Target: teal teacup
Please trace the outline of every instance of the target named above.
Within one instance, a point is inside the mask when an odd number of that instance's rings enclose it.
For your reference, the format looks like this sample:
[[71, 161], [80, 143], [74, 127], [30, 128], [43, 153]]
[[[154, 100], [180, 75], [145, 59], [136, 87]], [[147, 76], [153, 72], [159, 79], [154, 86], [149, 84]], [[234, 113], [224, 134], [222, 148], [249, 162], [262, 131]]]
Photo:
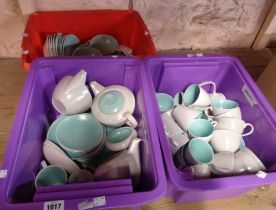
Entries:
[[110, 133], [119, 128], [120, 127], [106, 126], [105, 127], [107, 137]]
[[67, 180], [67, 175], [64, 169], [56, 165], [51, 165], [42, 169], [37, 175], [35, 181], [35, 186], [38, 187], [44, 186], [61, 185], [66, 184]]
[[105, 135], [105, 130], [101, 123], [97, 121], [95, 117], [90, 113], [85, 113], [81, 114], [73, 115], [67, 117], [60, 122], [56, 129], [56, 135], [57, 141], [62, 148], [68, 152], [74, 153], [87, 154], [91, 152], [97, 148], [104, 139]]
[[216, 122], [214, 121], [210, 122], [209, 120], [203, 119], [195, 119], [189, 124], [188, 129], [188, 133], [191, 139], [192, 138], [199, 138], [207, 142], [209, 142], [213, 134], [214, 130], [214, 126], [216, 126]]
[[[219, 118], [236, 118], [241, 119], [242, 117], [240, 108], [238, 103], [234, 101], [230, 100], [216, 99], [217, 100], [212, 100], [211, 105], [211, 106], [206, 108], [205, 112], [208, 117], [214, 117], [218, 119]], [[212, 111], [213, 115], [214, 116], [210, 116], [207, 112]]]
[[184, 153], [184, 158], [185, 162], [189, 165], [206, 164], [210, 164], [213, 160], [214, 156], [214, 152], [210, 144], [203, 140], [199, 138], [194, 138], [196, 139], [192, 139], [185, 147], [183, 151]]
[[122, 127], [115, 130], [108, 135], [106, 143], [106, 148], [110, 150], [111, 151], [120, 151], [125, 149], [128, 148], [128, 147], [133, 139], [137, 138], [137, 133], [135, 129], [130, 127]]
[[210, 103], [210, 98], [207, 92], [202, 88], [200, 84], [193, 84], [189, 86], [188, 86], [185, 91], [183, 95], [183, 102], [186, 106], [201, 107], [205, 107], [209, 105]]
[[161, 113], [163, 113], [173, 108], [174, 104], [174, 99], [169, 95], [165, 93], [156, 93], [157, 100], [159, 107]]

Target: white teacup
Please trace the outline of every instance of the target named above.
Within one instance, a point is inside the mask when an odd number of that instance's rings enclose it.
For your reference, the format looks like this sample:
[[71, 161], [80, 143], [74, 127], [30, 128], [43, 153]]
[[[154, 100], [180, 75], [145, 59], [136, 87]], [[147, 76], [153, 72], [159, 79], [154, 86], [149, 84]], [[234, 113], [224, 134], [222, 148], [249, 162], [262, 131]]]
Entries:
[[172, 111], [173, 111], [172, 109], [166, 112], [161, 115], [164, 125], [165, 132], [167, 137], [171, 137], [181, 133], [183, 133], [183, 131], [178, 125], [175, 121], [172, 116]]
[[189, 142], [190, 139], [189, 138], [187, 134], [185, 133], [180, 133], [178, 134], [177, 134], [173, 136], [168, 138], [169, 140], [169, 145], [171, 153], [174, 155], [180, 147], [184, 145]]
[[137, 132], [134, 128], [130, 127], [122, 127], [115, 130], [108, 135], [105, 147], [111, 151], [120, 151], [128, 148], [128, 147], [133, 139], [137, 138]]
[[85, 85], [86, 77], [87, 73], [83, 70], [82, 70], [74, 76], [66, 76], [60, 80], [56, 87], [55, 87], [52, 98], [52, 103], [56, 110], [61, 113], [64, 114], [70, 114], [70, 115], [84, 112], [90, 108], [92, 104], [92, 97], [87, 86]]
[[205, 178], [209, 178], [211, 174], [210, 167], [208, 164], [196, 164], [198, 165], [193, 165], [183, 169], [184, 173], [185, 172], [191, 173], [194, 178], [200, 179]]
[[193, 84], [187, 87], [183, 95], [183, 101], [186, 106], [201, 107], [205, 107], [209, 105], [210, 105], [211, 100], [208, 93], [200, 86], [202, 86], [207, 84], [203, 83], [205, 84]]
[[123, 150], [122, 152], [116, 153], [109, 159], [105, 162], [97, 167], [95, 170], [95, 179], [98, 180], [122, 179], [133, 177], [134, 185], [138, 183], [139, 183], [141, 172], [140, 154], [139, 145], [142, 140], [137, 138], [137, 139], [132, 140], [132, 141], [127, 150]]
[[215, 152], [235, 152], [239, 149], [241, 140], [241, 134], [237, 133], [236, 131], [230, 130], [215, 130], [212, 137], [210, 141], [210, 143]]
[[184, 105], [179, 105], [173, 110], [172, 115], [174, 119], [181, 128], [185, 131], [187, 131], [189, 124], [195, 119], [200, 117], [201, 115], [201, 111], [193, 108], [192, 107], [188, 107]]
[[209, 142], [213, 134], [214, 130], [214, 128], [216, 125], [217, 124], [216, 121], [209, 122], [211, 121], [204, 119], [195, 119], [189, 124], [188, 128], [188, 132], [189, 136], [191, 139], [195, 138], [199, 138], [204, 141]]
[[205, 141], [201, 139], [197, 138], [190, 140], [187, 144], [186, 144], [179, 148], [175, 155], [174, 156], [174, 162], [177, 168], [181, 170], [182, 170], [187, 167], [192, 165], [203, 164], [209, 164], [213, 161], [214, 153], [214, 152], [211, 146]]
[[[217, 100], [212, 100], [211, 105], [211, 106], [206, 108], [205, 110], [205, 114], [209, 117], [215, 117], [216, 119], [221, 118], [229, 117], [241, 119], [242, 118], [241, 113], [241, 111], [238, 103], [234, 101], [230, 100], [219, 100], [215, 99]], [[208, 111], [211, 110], [213, 114], [213, 116], [209, 115]]]
[[189, 141], [189, 137], [188, 136], [178, 125], [174, 120], [171, 114], [172, 110], [172, 109], [162, 114], [162, 118], [164, 125], [165, 132], [167, 137], [168, 137], [170, 150], [171, 150], [172, 154], [175, 154], [178, 149]]
[[219, 175], [224, 174], [226, 175], [231, 173], [234, 167], [234, 153], [230, 152], [218, 152], [220, 153], [215, 153], [213, 161], [210, 165], [211, 169], [213, 169], [212, 172], [215, 175], [221, 176]]
[[173, 99], [169, 94], [163, 93], [156, 93], [156, 96], [160, 111], [162, 113], [166, 112], [173, 108], [174, 104], [174, 100]]
[[63, 185], [67, 183], [67, 176], [66, 172], [61, 166], [55, 165], [49, 165], [48, 167], [45, 161], [42, 161], [41, 164], [43, 168], [40, 170], [36, 176], [35, 181], [35, 186], [36, 188], [44, 186], [61, 185]]
[[187, 144], [184, 147], [183, 154], [184, 152], [184, 158], [185, 162], [189, 165], [204, 164], [210, 164], [213, 160], [214, 156], [214, 152], [211, 146], [205, 141], [199, 138], [194, 138]]
[[224, 94], [217, 92], [216, 91], [216, 83], [212, 81], [206, 81], [199, 84], [200, 88], [201, 87], [205, 85], [210, 85], [214, 88], [213, 89], [211, 93], [209, 93], [209, 95], [211, 101], [217, 99], [221, 99], [225, 100], [226, 99], [224, 95]]
[[[237, 118], [218, 118], [217, 120], [216, 118], [217, 125], [215, 129], [218, 130], [233, 130], [237, 132], [243, 136], [241, 137], [247, 136], [252, 134], [254, 130], [254, 126], [253, 125], [249, 123], [244, 123], [246, 122], [242, 120]], [[243, 132], [246, 127], [250, 127], [250, 131], [247, 131], [249, 132], [243, 134]]]
[[255, 173], [259, 171], [265, 171], [266, 169], [262, 162], [260, 160], [251, 150], [246, 147], [241, 149], [236, 153], [235, 154], [235, 163], [233, 171], [233, 175], [234, 174]]

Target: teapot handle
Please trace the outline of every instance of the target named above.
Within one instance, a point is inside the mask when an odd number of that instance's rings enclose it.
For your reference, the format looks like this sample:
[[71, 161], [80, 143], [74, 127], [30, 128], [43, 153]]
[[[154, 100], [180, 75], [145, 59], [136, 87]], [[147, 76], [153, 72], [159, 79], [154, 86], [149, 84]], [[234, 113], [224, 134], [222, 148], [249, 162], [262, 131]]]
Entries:
[[131, 127], [136, 128], [138, 124], [136, 120], [133, 116], [133, 115], [128, 112], [127, 111], [124, 115], [125, 118], [127, 119], [126, 124], [130, 126]]

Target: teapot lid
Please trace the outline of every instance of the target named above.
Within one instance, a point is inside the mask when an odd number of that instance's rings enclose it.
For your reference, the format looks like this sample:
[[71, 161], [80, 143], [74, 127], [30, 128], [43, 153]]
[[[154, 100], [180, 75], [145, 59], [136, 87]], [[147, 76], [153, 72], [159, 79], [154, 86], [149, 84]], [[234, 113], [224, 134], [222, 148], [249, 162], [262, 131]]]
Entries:
[[113, 114], [119, 112], [122, 108], [124, 104], [124, 98], [121, 92], [120, 92], [116, 90], [115, 90], [106, 91], [106, 92], [100, 96], [98, 104], [100, 111], [106, 114]]

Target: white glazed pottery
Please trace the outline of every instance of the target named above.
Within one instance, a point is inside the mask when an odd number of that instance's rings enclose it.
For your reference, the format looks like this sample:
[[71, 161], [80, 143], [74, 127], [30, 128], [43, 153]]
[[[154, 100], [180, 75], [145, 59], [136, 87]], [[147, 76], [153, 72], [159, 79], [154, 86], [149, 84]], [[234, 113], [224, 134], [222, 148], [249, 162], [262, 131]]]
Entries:
[[203, 85], [193, 84], [189, 86], [188, 86], [185, 91], [183, 95], [183, 101], [186, 106], [201, 107], [205, 107], [209, 105], [211, 101], [208, 93], [201, 87]]
[[169, 94], [163, 93], [156, 93], [156, 96], [159, 107], [160, 112], [162, 113], [166, 112], [170, 110], [174, 107], [174, 100]]
[[128, 147], [133, 139], [137, 138], [137, 133], [135, 129], [131, 127], [122, 127], [115, 130], [108, 135], [106, 143], [106, 148], [110, 150], [111, 151], [120, 151], [125, 149], [128, 148]]
[[132, 177], [136, 185], [139, 181], [140, 180], [141, 168], [140, 157], [139, 144], [141, 140], [142, 139], [134, 139], [131, 143], [128, 149], [123, 151], [110, 160], [109, 160], [96, 168], [95, 172], [95, 176], [96, 180], [102, 180], [119, 179], [128, 178]]
[[209, 178], [211, 174], [210, 166], [207, 164], [196, 164], [198, 165], [193, 165], [188, 167], [183, 170], [185, 172], [190, 172], [194, 178], [198, 179]]
[[199, 138], [195, 138], [190, 141], [185, 145], [183, 151], [182, 149], [182, 154], [183, 152], [185, 162], [189, 165], [206, 164], [210, 164], [213, 160], [214, 156], [214, 152], [211, 146], [206, 141], [202, 140]]
[[168, 139], [169, 143], [170, 150], [173, 155], [177, 152], [178, 149], [189, 141], [189, 137], [188, 136], [178, 125], [174, 120], [172, 116], [172, 111], [173, 111], [172, 109], [166, 112], [161, 115], [164, 125], [165, 132]]
[[[213, 117], [216, 119], [220, 118], [229, 117], [241, 119], [242, 117], [240, 108], [238, 103], [234, 101], [230, 100], [224, 100], [220, 99], [220, 100], [215, 99], [217, 100], [213, 100], [212, 99], [211, 106], [206, 108], [205, 110], [205, 114], [209, 117]], [[208, 112], [209, 110], [212, 111], [212, 112], [214, 116], [210, 116]]]
[[81, 183], [90, 182], [94, 181], [94, 175], [89, 171], [85, 169], [81, 169], [77, 171], [74, 171], [69, 177], [68, 182], [71, 183]]
[[214, 127], [216, 126], [217, 122], [215, 121], [211, 121], [204, 119], [195, 119], [189, 124], [188, 129], [188, 134], [191, 139], [195, 138], [199, 138], [204, 141], [209, 142], [214, 132]]
[[169, 143], [169, 147], [172, 154], [173, 156], [178, 150], [178, 149], [184, 145], [189, 142], [190, 139], [189, 138], [187, 134], [183, 132], [184, 133], [180, 133], [170, 137], [168, 137]]
[[241, 138], [242, 138], [240, 134], [234, 131], [230, 130], [215, 130], [212, 137], [210, 141], [210, 143], [215, 152], [235, 152], [239, 149], [240, 145]]
[[132, 115], [134, 111], [135, 105], [135, 99], [133, 93], [127, 88], [123, 86], [119, 85], [115, 85], [104, 87], [95, 81], [91, 81], [90, 85], [95, 96], [95, 98], [91, 109], [93, 114], [97, 120], [106, 125], [117, 127], [126, 124], [133, 128], [137, 127], [137, 123], [136, 119]]
[[213, 92], [209, 93], [209, 95], [211, 101], [217, 99], [226, 99], [224, 95], [222, 93], [216, 92], [216, 83], [212, 81], [205, 81], [199, 84], [200, 88], [201, 87], [205, 85], [211, 85], [212, 87], [212, 91]]
[[[241, 137], [247, 136], [252, 134], [254, 130], [254, 126], [253, 125], [249, 123], [244, 123], [246, 122], [242, 120], [237, 118], [218, 118], [216, 119], [217, 125], [215, 128], [217, 130], [233, 130], [237, 132], [243, 136]], [[246, 127], [250, 127], [250, 131], [247, 131], [249, 132], [243, 134], [243, 132]]]
[[201, 112], [193, 108], [185, 106], [186, 105], [179, 105], [173, 110], [172, 115], [174, 119], [181, 128], [185, 131], [187, 131], [189, 124], [195, 119], [200, 117], [201, 116]]
[[72, 160], [80, 162], [85, 161], [92, 160], [90, 159], [94, 158], [104, 149], [106, 141], [106, 139], [105, 141], [106, 137], [104, 137], [102, 142], [95, 148], [96, 149], [86, 155], [81, 157], [70, 157], [69, 153], [68, 155]]
[[49, 165], [48, 167], [45, 161], [42, 161], [41, 164], [43, 168], [40, 170], [36, 176], [35, 181], [35, 186], [36, 188], [44, 186], [62, 185], [66, 184], [67, 180], [67, 175], [64, 169], [61, 167], [57, 165]]
[[[222, 118], [233, 118], [242, 119], [242, 116], [241, 111], [239, 107], [237, 107], [235, 108], [230, 110], [222, 114], [218, 115], [213, 118], [215, 120]], [[210, 117], [209, 115], [208, 117]]]
[[178, 125], [175, 121], [172, 116], [172, 111], [173, 111], [172, 109], [166, 112], [161, 115], [164, 125], [165, 132], [167, 137], [172, 137], [176, 135], [184, 132]]
[[[234, 167], [234, 153], [230, 152], [218, 152], [220, 153], [215, 153], [213, 161], [210, 165], [210, 166], [213, 170], [212, 171], [214, 175], [216, 175], [221, 176], [219, 175], [224, 174], [226, 175], [231, 173]], [[220, 173], [215, 173], [218, 172]]]
[[46, 160], [51, 164], [60, 166], [65, 169], [68, 173], [72, 173], [75, 171], [79, 170], [79, 168], [76, 163], [72, 160], [56, 145], [52, 142], [48, 140], [45, 140], [43, 146], [43, 153]]
[[241, 149], [236, 153], [235, 154], [235, 163], [234, 167], [233, 174], [255, 173], [259, 171], [265, 171], [266, 169], [262, 162], [260, 160], [251, 150], [246, 147], [245, 147]]
[[92, 103], [92, 98], [87, 86], [85, 85], [86, 77], [87, 73], [83, 70], [82, 70], [74, 76], [65, 76], [57, 85], [54, 90], [52, 98], [52, 103], [56, 110], [61, 113], [64, 114], [71, 114], [69, 115], [81, 113], [87, 110], [91, 107]]

